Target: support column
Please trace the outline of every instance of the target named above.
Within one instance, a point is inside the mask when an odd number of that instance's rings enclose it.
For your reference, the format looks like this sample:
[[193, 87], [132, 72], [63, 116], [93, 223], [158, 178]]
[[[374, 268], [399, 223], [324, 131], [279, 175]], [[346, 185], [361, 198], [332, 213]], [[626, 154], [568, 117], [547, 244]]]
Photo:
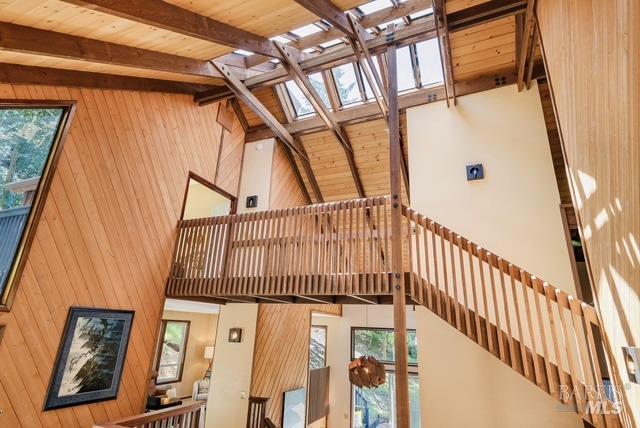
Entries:
[[390, 172], [391, 207], [392, 257], [392, 276], [394, 316], [395, 344], [396, 372], [396, 428], [410, 428], [410, 419], [408, 379], [408, 357], [406, 323], [406, 298], [403, 267], [402, 236], [402, 198], [401, 175], [402, 156], [400, 144], [399, 113], [397, 87], [397, 77], [396, 46], [394, 42], [394, 27], [391, 23], [387, 29], [387, 39], [390, 43], [387, 50], [388, 72], [389, 80], [388, 85]]

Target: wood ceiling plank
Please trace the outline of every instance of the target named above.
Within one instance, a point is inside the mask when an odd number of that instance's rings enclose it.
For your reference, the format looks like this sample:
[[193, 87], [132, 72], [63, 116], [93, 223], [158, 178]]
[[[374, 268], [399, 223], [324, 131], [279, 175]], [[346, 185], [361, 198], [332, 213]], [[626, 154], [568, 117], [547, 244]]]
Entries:
[[209, 77], [222, 77], [207, 61], [189, 58], [112, 43], [14, 24], [4, 22], [0, 22], [0, 49], [10, 51], [109, 64], [176, 73], [181, 73]]
[[293, 0], [317, 16], [327, 21], [344, 34], [352, 38], [355, 36], [352, 30], [349, 20], [343, 11], [337, 7], [329, 0]]
[[114, 15], [144, 24], [201, 39], [210, 42], [265, 55], [270, 57], [279, 58], [279, 53], [268, 39], [263, 37], [198, 14], [163, 1], [145, 0], [129, 0], [125, 2], [117, 0], [62, 0], [68, 3]]

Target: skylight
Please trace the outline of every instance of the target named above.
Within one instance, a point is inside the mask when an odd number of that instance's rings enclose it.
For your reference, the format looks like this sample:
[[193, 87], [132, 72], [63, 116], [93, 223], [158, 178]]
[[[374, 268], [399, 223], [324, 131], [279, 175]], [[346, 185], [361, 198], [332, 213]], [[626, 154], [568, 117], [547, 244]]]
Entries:
[[362, 101], [353, 63], [349, 63], [333, 68], [332, 70], [341, 103], [344, 106]]
[[327, 108], [331, 109], [331, 105], [326, 87], [321, 73], [317, 72], [308, 76], [310, 81], [312, 85], [316, 90]]
[[250, 56], [255, 54], [252, 52], [240, 49], [235, 51], [233, 52], [235, 53], [244, 56]]
[[291, 40], [281, 36], [273, 36], [275, 37], [271, 37], [270, 40], [280, 42], [278, 43], [286, 44], [291, 42]]
[[443, 81], [442, 69], [438, 43], [437, 39], [436, 38], [425, 41], [416, 44], [422, 86], [438, 83]]
[[422, 11], [414, 13], [408, 16], [413, 20], [414, 20], [433, 14], [433, 8], [429, 8]]
[[375, 0], [368, 3], [362, 5], [358, 7], [364, 14], [369, 14], [383, 9], [388, 8], [393, 6], [390, 0]]
[[324, 48], [328, 48], [339, 44], [343, 42], [339, 39], [334, 39], [320, 44], [320, 46]]
[[397, 25], [404, 24], [404, 23], [403, 19], [400, 18], [377, 25], [381, 29], [386, 29], [387, 26], [392, 23]]
[[[365, 93], [368, 100], [372, 99], [374, 98], [374, 94], [366, 76], [363, 71], [363, 80], [365, 89]], [[373, 56], [372, 58], [374, 65], [375, 71], [377, 72], [378, 76], [381, 76], [380, 69], [377, 60], [377, 56]], [[378, 92], [378, 90], [375, 91]]]
[[410, 47], [406, 46], [397, 51], [397, 72], [398, 90], [399, 92], [414, 88], [415, 88], [415, 83], [409, 48]]
[[323, 30], [322, 29], [314, 24], [310, 24], [293, 30], [290, 32], [300, 37], [305, 37], [319, 32]]
[[[295, 81], [287, 81], [285, 84], [296, 118], [298, 118], [311, 115], [316, 113], [314, 107]], [[308, 76], [309, 80], [311, 84], [319, 95], [325, 106], [331, 110], [331, 105], [326, 87], [321, 73], [317, 72]]]
[[296, 117], [306, 116], [311, 114], [315, 111], [312, 105], [297, 84], [293, 81], [286, 81], [285, 86], [287, 90], [296, 115]]

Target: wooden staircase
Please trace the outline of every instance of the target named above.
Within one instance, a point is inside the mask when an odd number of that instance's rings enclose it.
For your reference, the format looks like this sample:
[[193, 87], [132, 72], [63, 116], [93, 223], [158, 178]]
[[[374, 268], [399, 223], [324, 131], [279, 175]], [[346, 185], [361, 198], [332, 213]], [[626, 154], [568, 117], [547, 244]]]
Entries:
[[617, 427], [625, 425], [626, 413], [613, 403], [623, 401], [603, 386], [609, 372], [597, 315], [594, 308], [409, 208], [403, 207], [403, 232], [399, 238], [391, 235], [391, 201], [389, 197], [376, 197], [287, 209], [182, 221], [178, 225], [178, 235], [171, 272], [167, 286], [167, 296], [220, 302], [343, 303], [383, 304], [392, 302], [391, 275], [392, 239], [400, 239], [408, 304], [423, 305], [570, 410], [577, 412], [584, 420], [596, 427]]

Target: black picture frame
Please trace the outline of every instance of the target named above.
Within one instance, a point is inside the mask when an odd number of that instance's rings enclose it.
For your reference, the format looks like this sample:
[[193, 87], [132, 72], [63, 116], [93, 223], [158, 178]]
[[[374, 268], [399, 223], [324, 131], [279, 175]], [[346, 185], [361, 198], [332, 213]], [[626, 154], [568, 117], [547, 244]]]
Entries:
[[[115, 399], [118, 395], [134, 317], [134, 311], [76, 307], [71, 307], [68, 313], [63, 336], [58, 350], [45, 401], [44, 411]], [[97, 371], [103, 374], [107, 372], [107, 378], [92, 376], [81, 377], [81, 373], [88, 364], [102, 364], [102, 369]], [[85, 345], [91, 342], [95, 348], [97, 339], [98, 351], [91, 352]], [[106, 328], [110, 329], [100, 337], [86, 336], [101, 333]], [[98, 389], [99, 386], [109, 383], [109, 387]], [[112, 354], [113, 358], [105, 357]], [[100, 359], [94, 360], [100, 354]]]

